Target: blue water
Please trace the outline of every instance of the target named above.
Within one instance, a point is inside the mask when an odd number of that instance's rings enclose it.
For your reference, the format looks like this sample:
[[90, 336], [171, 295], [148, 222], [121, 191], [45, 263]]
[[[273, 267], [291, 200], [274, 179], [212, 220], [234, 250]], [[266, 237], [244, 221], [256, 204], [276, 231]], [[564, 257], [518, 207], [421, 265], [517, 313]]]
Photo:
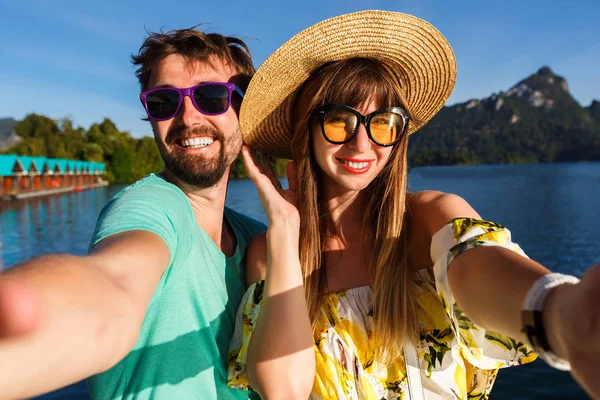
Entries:
[[[414, 168], [409, 177], [409, 189], [414, 190], [434, 189], [461, 195], [485, 218], [504, 224], [511, 229], [514, 238], [531, 257], [553, 270], [580, 275], [593, 264], [600, 263], [600, 236], [597, 231], [600, 220], [600, 163], [506, 166], [470, 166]], [[121, 187], [114, 186], [8, 203], [0, 203], [0, 268], [8, 268], [19, 262], [41, 254], [65, 252], [80, 255], [85, 254], [97, 216], [103, 205]], [[491, 399], [589, 399], [567, 373], [551, 369], [540, 360], [529, 365], [500, 371]], [[266, 221], [259, 199], [251, 181], [231, 181], [227, 205], [259, 220]], [[85, 384], [80, 383], [40, 398], [44, 400], [67, 399], [88, 399]]]

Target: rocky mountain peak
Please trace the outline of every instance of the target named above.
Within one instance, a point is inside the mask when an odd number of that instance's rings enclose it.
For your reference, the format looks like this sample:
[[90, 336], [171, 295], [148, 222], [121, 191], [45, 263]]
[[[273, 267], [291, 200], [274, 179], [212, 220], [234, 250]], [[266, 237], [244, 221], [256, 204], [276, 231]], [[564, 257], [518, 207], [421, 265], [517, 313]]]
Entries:
[[543, 66], [538, 70], [536, 74], [541, 76], [550, 77], [554, 77], [556, 76], [550, 68], [551, 67], [546, 66]]
[[21, 139], [14, 131], [14, 127], [19, 122], [11, 118], [0, 118], [0, 150], [7, 148], [19, 142]]
[[556, 102], [562, 102], [566, 101], [570, 102], [574, 101], [569, 92], [568, 85], [564, 78], [555, 74], [549, 67], [544, 66], [534, 74], [521, 81], [511, 88], [506, 94], [510, 96], [521, 98], [534, 107], [543, 107], [548, 109], [553, 108]]

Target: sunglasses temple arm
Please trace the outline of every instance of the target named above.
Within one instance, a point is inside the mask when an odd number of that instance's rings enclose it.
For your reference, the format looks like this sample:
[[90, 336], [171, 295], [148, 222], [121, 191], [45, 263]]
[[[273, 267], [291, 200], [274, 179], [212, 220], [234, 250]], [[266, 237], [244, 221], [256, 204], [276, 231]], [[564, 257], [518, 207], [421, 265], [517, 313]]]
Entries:
[[234, 91], [240, 95], [242, 97], [240, 98], [244, 98], [244, 92], [238, 87], [234, 85]]

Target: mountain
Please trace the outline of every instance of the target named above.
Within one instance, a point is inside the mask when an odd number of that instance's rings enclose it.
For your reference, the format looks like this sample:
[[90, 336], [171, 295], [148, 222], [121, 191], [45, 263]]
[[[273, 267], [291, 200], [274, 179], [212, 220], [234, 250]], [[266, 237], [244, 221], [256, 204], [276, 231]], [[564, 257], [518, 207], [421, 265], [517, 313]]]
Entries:
[[600, 122], [600, 102], [595, 100], [594, 100], [589, 107], [586, 108], [587, 111], [593, 119], [599, 122]]
[[444, 108], [417, 134], [410, 138], [409, 161], [412, 166], [425, 165], [476, 164], [557, 162], [566, 161], [600, 160], [600, 103], [595, 101], [587, 108], [583, 108], [570, 94], [566, 80], [556, 75], [549, 67], [543, 67], [534, 74], [516, 84], [508, 90], [480, 100], [472, 100]]
[[0, 150], [10, 147], [17, 143], [22, 139], [14, 132], [14, 128], [18, 122], [12, 118], [2, 118], [0, 121]]

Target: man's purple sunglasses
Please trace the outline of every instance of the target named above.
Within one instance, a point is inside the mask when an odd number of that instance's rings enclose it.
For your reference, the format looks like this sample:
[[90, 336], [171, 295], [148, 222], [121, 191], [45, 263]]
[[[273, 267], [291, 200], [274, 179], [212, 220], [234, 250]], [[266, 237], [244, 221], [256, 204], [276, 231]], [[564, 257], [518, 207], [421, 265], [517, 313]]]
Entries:
[[188, 96], [197, 110], [201, 113], [207, 115], [217, 115], [225, 113], [229, 108], [231, 104], [232, 93], [236, 92], [241, 98], [245, 97], [243, 91], [234, 84], [225, 82], [207, 82], [188, 88], [156, 88], [140, 93], [140, 99], [150, 120], [161, 121], [170, 119], [174, 117], [179, 113], [184, 96]]

